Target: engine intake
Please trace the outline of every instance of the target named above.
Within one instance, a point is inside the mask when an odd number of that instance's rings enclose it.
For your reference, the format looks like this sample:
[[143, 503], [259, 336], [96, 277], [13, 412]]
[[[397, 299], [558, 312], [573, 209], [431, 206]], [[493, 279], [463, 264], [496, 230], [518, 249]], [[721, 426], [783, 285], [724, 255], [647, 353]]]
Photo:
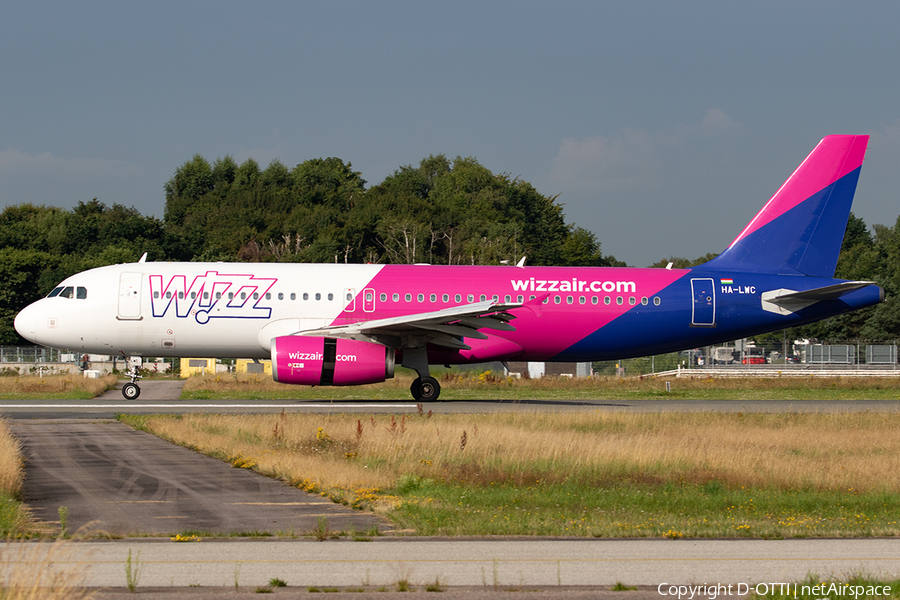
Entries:
[[296, 336], [281, 336], [272, 340], [271, 353], [274, 381], [287, 384], [348, 386], [382, 382], [389, 378], [393, 378], [395, 361], [394, 350], [375, 343], [343, 339]]

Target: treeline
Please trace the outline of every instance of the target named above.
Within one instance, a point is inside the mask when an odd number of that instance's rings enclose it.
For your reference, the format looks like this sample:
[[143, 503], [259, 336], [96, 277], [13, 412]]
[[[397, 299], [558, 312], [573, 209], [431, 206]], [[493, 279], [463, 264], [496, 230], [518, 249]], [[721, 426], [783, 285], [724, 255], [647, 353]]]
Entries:
[[165, 185], [165, 213], [162, 221], [116, 203], [110, 207], [96, 200], [80, 202], [73, 210], [25, 204], [6, 208], [0, 215], [0, 335], [0, 344], [21, 344], [12, 324], [16, 313], [27, 304], [49, 292], [61, 279], [89, 268], [138, 260], [145, 251], [153, 261], [242, 261], [473, 264], [514, 263], [523, 256], [534, 265], [625, 266], [613, 257], [603, 255], [594, 233], [566, 223], [557, 199], [539, 193], [530, 183], [488, 170], [472, 158], [429, 156], [416, 166], [402, 166], [378, 185], [368, 187], [361, 174], [339, 158], [311, 159], [290, 169], [276, 160], [263, 169], [252, 159], [239, 164], [227, 156], [212, 163], [197, 154], [175, 170], [173, 177]]
[[[251, 159], [238, 164], [228, 155], [211, 163], [197, 154], [178, 168], [164, 187], [166, 201], [164, 219], [141, 215], [136, 209], [97, 201], [80, 202], [73, 210], [25, 204], [7, 207], [0, 215], [0, 344], [21, 344], [12, 324], [18, 310], [46, 293], [67, 276], [97, 266], [136, 261], [146, 251], [150, 260], [472, 264], [513, 264], [525, 255], [529, 265], [626, 266], [602, 252], [594, 233], [565, 222], [561, 205], [521, 179], [491, 172], [472, 158], [429, 156], [416, 165], [402, 166], [380, 183], [370, 187], [352, 165], [337, 158], [311, 159], [290, 169], [276, 159], [263, 170]], [[825, 342], [855, 339], [885, 341], [900, 338], [900, 306], [895, 298], [900, 288], [900, 220], [892, 227], [877, 225], [870, 229], [861, 219], [851, 215], [837, 269], [836, 277], [876, 281], [885, 289], [888, 301], [878, 306], [788, 331], [789, 339], [808, 338]], [[715, 257], [713, 253], [694, 260], [670, 257], [651, 266], [664, 267], [670, 261], [678, 268], [694, 266]]]

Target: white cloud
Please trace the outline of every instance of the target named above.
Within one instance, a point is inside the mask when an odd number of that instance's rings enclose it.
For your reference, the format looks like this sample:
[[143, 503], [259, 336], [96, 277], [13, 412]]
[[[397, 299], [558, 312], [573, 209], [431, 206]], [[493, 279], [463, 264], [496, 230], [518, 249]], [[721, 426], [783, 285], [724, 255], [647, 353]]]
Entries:
[[11, 149], [0, 151], [0, 177], [6, 177], [20, 175], [26, 175], [48, 177], [91, 177], [120, 175], [124, 173], [132, 173], [138, 169], [134, 166], [120, 161], [104, 159], [62, 158], [52, 155], [49, 151], [34, 155]]
[[646, 130], [624, 129], [610, 136], [591, 136], [581, 139], [566, 138], [562, 141], [557, 156], [553, 159], [550, 177], [551, 181], [561, 184], [566, 191], [587, 191], [596, 192], [616, 190], [648, 190], [658, 187], [663, 164], [678, 157], [660, 158], [661, 153], [675, 151], [680, 155], [692, 154], [698, 150], [697, 145], [708, 145], [711, 141], [731, 138], [744, 132], [745, 128], [720, 109], [709, 109], [699, 122], [690, 124], [677, 124], [668, 132], [651, 132]]
[[567, 138], [562, 141], [557, 157], [553, 161], [550, 179], [568, 188], [589, 189], [607, 189], [628, 188], [650, 184], [659, 165], [656, 153], [654, 141], [649, 133], [641, 130], [626, 129], [612, 137], [592, 136], [579, 140]]

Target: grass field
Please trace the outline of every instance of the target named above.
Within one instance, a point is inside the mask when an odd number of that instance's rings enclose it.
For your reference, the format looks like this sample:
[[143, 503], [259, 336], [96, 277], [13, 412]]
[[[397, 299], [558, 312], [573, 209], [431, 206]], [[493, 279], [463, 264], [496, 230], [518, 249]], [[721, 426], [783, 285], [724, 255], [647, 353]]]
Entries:
[[49, 375], [43, 377], [33, 376], [11, 377], [0, 377], [0, 400], [38, 399], [88, 399], [93, 398], [116, 386], [118, 380], [115, 376], [109, 375], [96, 379], [86, 378], [80, 375]]
[[23, 459], [20, 442], [11, 435], [6, 419], [0, 419], [0, 535], [7, 537], [16, 537], [27, 532], [27, 518], [19, 498], [23, 481]]
[[559, 414], [531, 414], [376, 416], [295, 414], [249, 415], [122, 416], [121, 420], [175, 442], [345, 503], [385, 514], [400, 527], [422, 535], [563, 535], [609, 537], [728, 537], [891, 536], [900, 534], [900, 482], [895, 475], [900, 469], [900, 414], [648, 414], [591, 412]]
[[[441, 400], [521, 400], [538, 399], [607, 400], [630, 399], [801, 400], [900, 400], [900, 378], [829, 378], [807, 377], [716, 379], [671, 378], [667, 379], [598, 377], [577, 379], [562, 378], [516, 379], [500, 376], [490, 372], [478, 374], [460, 374], [449, 372], [438, 376], [442, 386]], [[404, 374], [380, 384], [350, 387], [312, 387], [277, 384], [269, 376], [253, 374], [219, 374], [187, 378], [181, 399], [284, 399], [337, 400], [365, 399], [372, 400], [411, 400], [409, 389], [413, 376]], [[666, 381], [670, 384], [671, 392], [666, 392]]]

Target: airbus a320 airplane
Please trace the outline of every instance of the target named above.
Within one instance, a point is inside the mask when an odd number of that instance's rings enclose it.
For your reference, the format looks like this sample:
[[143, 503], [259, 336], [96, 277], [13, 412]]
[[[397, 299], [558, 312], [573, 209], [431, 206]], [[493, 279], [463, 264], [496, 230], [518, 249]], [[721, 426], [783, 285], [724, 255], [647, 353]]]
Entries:
[[49, 294], [22, 310], [14, 320], [17, 332], [34, 343], [88, 353], [125, 355], [133, 364], [132, 380], [123, 387], [124, 397], [138, 398], [137, 369], [143, 356], [272, 359], [274, 380], [289, 384], [345, 386], [380, 382], [393, 376], [395, 361], [419, 373], [410, 389], [415, 400], [437, 401], [441, 386], [429, 373], [429, 364], [462, 364], [492, 361], [597, 361], [650, 355], [704, 346], [807, 323], [875, 304], [883, 300], [884, 292], [872, 282], [832, 279], [869, 136], [836, 136], [825, 137], [725, 251], [715, 259], [693, 269], [477, 266], [143, 262], [96, 268], [67, 278]]

